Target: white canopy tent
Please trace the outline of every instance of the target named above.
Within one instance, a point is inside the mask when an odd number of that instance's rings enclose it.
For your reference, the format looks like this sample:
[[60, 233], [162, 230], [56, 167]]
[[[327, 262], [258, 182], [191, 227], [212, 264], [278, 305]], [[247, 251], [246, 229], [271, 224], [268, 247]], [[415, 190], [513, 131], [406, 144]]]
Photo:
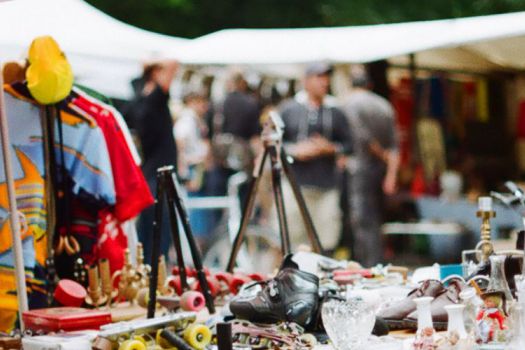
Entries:
[[109, 16], [80, 0], [17, 0], [0, 3], [0, 60], [23, 58], [27, 49], [34, 38], [41, 35], [50, 35], [54, 37], [65, 52], [72, 64], [78, 83], [86, 85], [111, 96], [124, 98], [131, 96], [130, 80], [141, 73], [141, 61], [155, 57], [166, 57], [165, 52], [170, 51], [172, 55], [183, 48], [188, 40], [159, 34], [140, 29], [121, 22]]
[[297, 64], [321, 60], [336, 63], [364, 63], [380, 59], [387, 59], [393, 64], [408, 65], [408, 54], [415, 53], [417, 66], [430, 68], [481, 71], [508, 69], [525, 70], [525, 12], [445, 20], [364, 26], [296, 29], [234, 29], [224, 30], [192, 40], [171, 37], [150, 32], [131, 26], [114, 19], [80, 0], [15, 0], [0, 3], [0, 60], [22, 58], [33, 37], [49, 34], [57, 40], [71, 61], [79, 83], [92, 87], [110, 96], [126, 98], [131, 96], [130, 80], [140, 74], [140, 62], [151, 57], [172, 57], [190, 65], [248, 65], [272, 75], [293, 76], [301, 75], [301, 66]]
[[197, 64], [282, 64], [303, 63], [321, 60], [336, 63], [364, 63], [381, 59], [388, 59], [397, 64], [407, 64], [406, 54], [417, 53], [417, 65], [436, 68], [470, 70], [485, 70], [506, 68], [515, 69], [525, 69], [525, 60], [521, 60], [525, 53], [525, 12], [507, 14], [444, 20], [363, 26], [297, 29], [232, 29], [219, 31], [193, 40], [189, 46], [189, 50], [183, 52], [181, 58], [185, 61]]

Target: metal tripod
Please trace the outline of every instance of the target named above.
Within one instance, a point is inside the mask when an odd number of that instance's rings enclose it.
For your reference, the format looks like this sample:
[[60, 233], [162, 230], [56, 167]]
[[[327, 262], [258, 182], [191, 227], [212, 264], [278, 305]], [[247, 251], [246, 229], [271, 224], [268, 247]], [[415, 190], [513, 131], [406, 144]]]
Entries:
[[190, 225], [186, 209], [180, 196], [179, 185], [173, 166], [166, 166], [157, 169], [157, 195], [155, 203], [155, 219], [153, 225], [153, 239], [151, 265], [151, 274], [149, 290], [148, 318], [153, 318], [155, 313], [156, 299], [156, 291], [158, 284], [158, 275], [161, 235], [162, 216], [164, 203], [164, 198], [166, 198], [168, 204], [169, 216], [173, 242], [176, 251], [182, 290], [187, 290], [189, 289], [182, 249], [182, 243], [178, 223], [179, 217], [188, 241], [195, 269], [197, 273], [197, 278], [206, 302], [206, 306], [210, 314], [216, 313], [209, 287], [203, 267], [201, 255], [194, 238]]
[[282, 146], [282, 142], [284, 123], [277, 112], [272, 111], [264, 125], [261, 137], [264, 147], [264, 152], [258, 156], [251, 180], [249, 186], [249, 194], [242, 215], [240, 227], [234, 241], [227, 267], [227, 272], [233, 272], [237, 256], [242, 245], [248, 224], [254, 210], [255, 200], [258, 189], [263, 172], [266, 159], [270, 158], [272, 178], [272, 188], [277, 211], [281, 243], [281, 249], [284, 256], [290, 253], [291, 249], [288, 226], [283, 198], [282, 183], [282, 171], [287, 176], [301, 213], [302, 218], [313, 250], [317, 253], [322, 254], [323, 250], [305, 201], [291, 169], [287, 156]]

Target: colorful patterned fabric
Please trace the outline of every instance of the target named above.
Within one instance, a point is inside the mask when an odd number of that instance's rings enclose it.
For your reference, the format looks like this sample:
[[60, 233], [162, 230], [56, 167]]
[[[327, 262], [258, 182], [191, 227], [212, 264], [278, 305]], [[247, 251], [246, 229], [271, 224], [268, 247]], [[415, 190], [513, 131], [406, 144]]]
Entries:
[[[17, 204], [28, 229], [22, 233], [24, 260], [27, 271], [43, 271], [42, 267], [47, 256], [47, 234], [44, 179], [46, 179], [43, 149], [43, 135], [40, 114], [40, 106], [32, 101], [25, 85], [18, 83], [4, 86], [7, 116], [12, 149], [10, 154], [15, 181]], [[71, 192], [76, 198], [84, 203], [95, 203], [99, 209], [115, 204], [116, 199], [111, 166], [104, 137], [94, 120], [71, 104], [70, 98], [57, 105], [62, 126], [63, 148], [61, 147], [58, 121], [55, 126], [54, 142], [56, 158], [60, 165], [63, 154], [65, 170], [70, 178]], [[7, 200], [7, 192], [2, 161], [0, 165], [0, 312], [0, 330], [8, 330], [16, 318], [16, 287], [12, 267], [13, 263], [10, 228], [7, 219], [9, 208]], [[42, 300], [44, 293], [44, 281], [42, 273], [38, 273], [28, 281], [30, 300]], [[95, 216], [94, 228], [96, 233], [97, 229]]]

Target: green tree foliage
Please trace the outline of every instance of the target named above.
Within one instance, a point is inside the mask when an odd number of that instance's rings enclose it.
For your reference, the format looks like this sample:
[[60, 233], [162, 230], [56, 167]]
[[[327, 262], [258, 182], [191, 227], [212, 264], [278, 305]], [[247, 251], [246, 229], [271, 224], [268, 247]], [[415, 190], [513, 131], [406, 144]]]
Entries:
[[276, 28], [353, 25], [388, 23], [461, 17], [494, 14], [518, 11], [525, 11], [525, 0], [326, 0], [322, 1], [310, 0], [86, 0], [91, 4], [112, 16], [126, 22], [149, 30], [172, 35], [192, 38], [225, 28]]

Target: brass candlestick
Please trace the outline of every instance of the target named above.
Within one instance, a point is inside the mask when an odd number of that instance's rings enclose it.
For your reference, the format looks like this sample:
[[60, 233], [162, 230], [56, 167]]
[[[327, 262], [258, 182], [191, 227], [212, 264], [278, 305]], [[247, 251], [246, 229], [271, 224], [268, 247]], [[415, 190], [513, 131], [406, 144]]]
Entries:
[[488, 262], [489, 256], [493, 254], [494, 250], [493, 245], [491, 241], [491, 227], [490, 220], [496, 216], [496, 213], [492, 209], [492, 201], [491, 197], [479, 197], [478, 202], [479, 209], [476, 214], [476, 215], [482, 219], [482, 223], [480, 229], [481, 241], [477, 244], [476, 249], [481, 251], [481, 260], [484, 262]]
[[87, 292], [88, 292], [88, 296], [86, 298], [86, 303], [93, 306], [97, 308], [106, 302], [106, 296], [102, 294], [102, 290], [100, 286], [100, 282], [98, 269], [97, 265], [91, 265], [88, 269], [88, 282], [89, 284]]
[[118, 294], [119, 298], [127, 300], [133, 304], [140, 288], [143, 282], [143, 276], [137, 269], [132, 266], [131, 259], [129, 249], [126, 249], [124, 253], [125, 255], [125, 263], [122, 269], [114, 273], [112, 279], [112, 285], [114, 285], [114, 281], [118, 278], [120, 278], [118, 284]]
[[142, 276], [142, 278], [140, 282], [141, 286], [139, 287], [144, 288], [145, 288], [149, 286], [149, 278], [151, 270], [150, 266], [144, 263], [144, 251], [142, 243], [138, 243], [137, 246], [136, 268], [136, 269]]
[[158, 289], [157, 289], [160, 293], [162, 295], [170, 295], [174, 294], [174, 293], [173, 289], [169, 287], [167, 279], [168, 277], [167, 269], [164, 255], [161, 255], [159, 258]]
[[103, 294], [104, 294], [107, 299], [107, 304], [105, 305], [109, 308], [111, 307], [113, 298], [117, 296], [117, 291], [114, 291], [110, 270], [109, 259], [99, 259], [99, 269]]

